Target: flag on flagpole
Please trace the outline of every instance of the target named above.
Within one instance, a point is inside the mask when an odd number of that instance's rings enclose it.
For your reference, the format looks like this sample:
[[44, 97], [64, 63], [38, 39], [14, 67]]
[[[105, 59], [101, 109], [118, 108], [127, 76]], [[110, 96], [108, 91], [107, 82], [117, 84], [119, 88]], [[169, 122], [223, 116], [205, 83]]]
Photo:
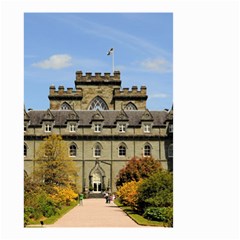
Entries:
[[108, 51], [107, 55], [111, 55], [113, 52], [113, 48], [112, 48]]

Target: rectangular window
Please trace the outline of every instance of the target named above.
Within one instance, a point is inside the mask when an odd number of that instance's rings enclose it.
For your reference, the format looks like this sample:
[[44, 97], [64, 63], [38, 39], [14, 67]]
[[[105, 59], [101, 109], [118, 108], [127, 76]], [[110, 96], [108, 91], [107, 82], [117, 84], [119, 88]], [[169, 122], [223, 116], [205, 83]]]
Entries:
[[50, 124], [46, 124], [45, 127], [45, 132], [51, 132], [52, 126]]
[[173, 130], [173, 124], [170, 124], [169, 127], [169, 132], [171, 132], [172, 134]]
[[25, 144], [24, 146], [24, 157], [28, 156], [27, 155], [27, 148]]
[[95, 124], [94, 127], [94, 132], [101, 132], [101, 124]]
[[69, 127], [69, 131], [71, 132], [75, 132], [76, 130], [76, 125], [74, 124], [70, 124]]
[[149, 124], [144, 124], [144, 132], [146, 133], [150, 133], [151, 129], [151, 125]]
[[119, 124], [119, 132], [126, 132], [126, 124]]
[[101, 150], [99, 146], [97, 146], [94, 150], [94, 156], [96, 157], [100, 157], [101, 155]]
[[126, 156], [126, 150], [125, 146], [120, 146], [119, 149], [119, 156], [121, 157], [122, 156]]
[[150, 146], [146, 145], [144, 148], [144, 156], [150, 156], [151, 154], [151, 150]]

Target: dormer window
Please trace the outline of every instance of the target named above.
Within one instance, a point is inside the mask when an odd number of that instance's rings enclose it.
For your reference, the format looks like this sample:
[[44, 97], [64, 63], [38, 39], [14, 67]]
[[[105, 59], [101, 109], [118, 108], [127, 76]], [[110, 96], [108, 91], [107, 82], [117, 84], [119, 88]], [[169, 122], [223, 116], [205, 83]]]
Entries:
[[76, 125], [74, 124], [70, 124], [69, 127], [69, 132], [76, 132]]
[[49, 124], [46, 124], [45, 127], [45, 132], [51, 132], [52, 128], [53, 127]]
[[101, 132], [101, 124], [99, 123], [95, 123], [94, 126], [94, 132]]
[[143, 128], [144, 133], [150, 133], [151, 131], [151, 124], [145, 124], [144, 123]]
[[119, 132], [123, 132], [122, 133], [126, 132], [126, 124], [121, 124], [123, 123], [119, 124]]

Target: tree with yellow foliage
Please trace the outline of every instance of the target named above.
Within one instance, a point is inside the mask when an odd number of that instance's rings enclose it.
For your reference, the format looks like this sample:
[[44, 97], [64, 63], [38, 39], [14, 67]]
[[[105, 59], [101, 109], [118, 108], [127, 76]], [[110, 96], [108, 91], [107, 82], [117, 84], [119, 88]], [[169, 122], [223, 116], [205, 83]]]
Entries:
[[142, 180], [141, 178], [138, 182], [136, 181], [127, 182], [123, 184], [124, 185], [120, 187], [117, 192], [117, 196], [118, 196], [122, 204], [129, 206], [130, 206], [133, 208], [137, 208], [138, 194], [137, 195], [138, 188], [142, 182]]
[[77, 169], [75, 164], [73, 160], [69, 157], [67, 144], [63, 141], [61, 136], [57, 135], [52, 135], [46, 138], [45, 138], [43, 142], [40, 146], [37, 152], [36, 164], [36, 168], [34, 174], [35, 180], [42, 183], [43, 185], [48, 186], [52, 189], [53, 186], [76, 186], [77, 178]]

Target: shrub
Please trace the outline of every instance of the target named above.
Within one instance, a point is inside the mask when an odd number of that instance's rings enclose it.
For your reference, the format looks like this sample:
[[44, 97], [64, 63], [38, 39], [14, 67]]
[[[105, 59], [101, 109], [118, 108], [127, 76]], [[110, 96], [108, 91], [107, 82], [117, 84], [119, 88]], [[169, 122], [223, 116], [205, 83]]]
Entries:
[[37, 181], [33, 181], [33, 178], [29, 177], [25, 177], [24, 180], [24, 227], [28, 224], [31, 219], [36, 220], [40, 219], [42, 216], [46, 217], [50, 217], [57, 214], [62, 205], [70, 205], [71, 202], [75, 200], [78, 196], [75, 185], [70, 183], [62, 185], [46, 184]]
[[133, 208], [136, 208], [137, 206], [137, 200], [138, 196], [137, 194], [137, 190], [142, 181], [142, 180], [138, 181], [139, 182], [134, 181], [128, 182], [123, 184], [123, 186], [119, 188], [118, 192], [117, 190], [117, 195], [119, 198], [121, 203], [125, 205], [130, 206]]
[[154, 220], [166, 223], [168, 225], [166, 226], [172, 227], [173, 225], [173, 208], [171, 207], [161, 207], [163, 208], [155, 207], [148, 207], [145, 211], [143, 215], [143, 217], [148, 219], [150, 220]]
[[138, 191], [138, 209], [140, 212], [144, 212], [144, 210], [148, 207], [172, 207], [173, 205], [173, 177], [172, 173], [170, 173], [167, 171], [161, 170], [159, 171], [148, 178], [143, 180], [142, 184], [139, 186]]
[[119, 172], [118, 178], [116, 182], [117, 187], [118, 186], [122, 186], [124, 183], [132, 181], [139, 181], [140, 179], [149, 177], [151, 175], [161, 169], [161, 165], [159, 161], [157, 161], [151, 157], [145, 157], [139, 158], [133, 157], [132, 159], [128, 161], [127, 165], [122, 169]]
[[53, 192], [50, 196], [52, 200], [58, 204], [62, 205], [68, 205], [73, 201], [78, 198], [78, 194], [69, 186], [54, 186], [53, 188]]
[[57, 207], [53, 200], [48, 196], [46, 195], [42, 195], [41, 197], [40, 195], [39, 201], [39, 205], [41, 212], [44, 217], [49, 217], [56, 214], [57, 212]]

